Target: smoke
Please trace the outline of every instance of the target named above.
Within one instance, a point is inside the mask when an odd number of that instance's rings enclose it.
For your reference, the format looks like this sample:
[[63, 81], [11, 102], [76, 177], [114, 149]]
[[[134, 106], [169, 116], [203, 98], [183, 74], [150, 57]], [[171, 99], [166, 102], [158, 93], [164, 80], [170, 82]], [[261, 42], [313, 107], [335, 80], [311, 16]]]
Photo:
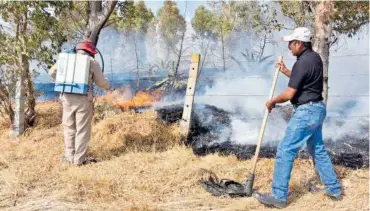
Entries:
[[[275, 69], [274, 64], [278, 56], [284, 55], [284, 61], [290, 69], [297, 58], [290, 55], [286, 43], [272, 42], [266, 44], [263, 56], [267, 58], [261, 62], [256, 62], [251, 55], [260, 49], [261, 44], [251, 32], [241, 34], [233, 34], [227, 44], [227, 68], [224, 73], [220, 58], [221, 50], [220, 42], [216, 40], [209, 40], [210, 46], [199, 80], [195, 100], [195, 104], [209, 104], [225, 110], [231, 113], [229, 128], [223, 128], [218, 142], [229, 140], [238, 144], [256, 144], [270, 90]], [[353, 57], [330, 57], [328, 112], [323, 131], [325, 139], [340, 140], [350, 135], [355, 139], [360, 138], [369, 133], [368, 123], [369, 109], [369, 97], [357, 95], [369, 95], [369, 57], [365, 55]], [[125, 74], [136, 72], [138, 67], [140, 76], [155, 75], [162, 78], [168, 75], [171, 70], [170, 63], [176, 59], [176, 49], [170, 49], [172, 54], [168, 57], [168, 49], [159, 38], [155, 28], [151, 28], [146, 35], [136, 35], [135, 46], [131, 34], [124, 34], [113, 28], [104, 28], [101, 33], [98, 46], [104, 57], [105, 74], [108, 79], [117, 83], [117, 86], [133, 85], [125, 81], [135, 81], [135, 74]], [[276, 108], [270, 115], [266, 129], [263, 143], [274, 145], [283, 138], [287, 123]], [[192, 39], [194, 32], [188, 22], [185, 41], [183, 47], [186, 51], [182, 58], [179, 69], [187, 73], [189, 66], [189, 60], [192, 53], [205, 52], [200, 46], [200, 40]], [[352, 39], [347, 39], [347, 46], [332, 53], [331, 55], [368, 54], [369, 48], [369, 37], [365, 36], [362, 40]], [[284, 75], [280, 74], [275, 92], [275, 96], [279, 94], [287, 87], [288, 79]], [[183, 103], [184, 95], [179, 98], [166, 97], [160, 106]], [[270, 40], [278, 40], [281, 35], [289, 33], [291, 31], [282, 31], [273, 35]], [[213, 121], [210, 115], [205, 111], [204, 121]], [[359, 52], [357, 46], [363, 46], [364, 52]], [[200, 55], [202, 60], [204, 55]]]
[[[147, 50], [146, 41], [145, 37], [141, 36], [136, 36], [132, 33], [123, 34], [113, 27], [110, 27], [102, 30], [100, 38], [98, 44], [98, 48], [101, 52], [103, 56], [105, 64], [105, 73], [109, 75], [109, 74], [129, 72], [133, 72], [136, 71], [136, 52], [138, 55], [139, 63], [144, 63], [147, 59]], [[135, 48], [135, 43], [137, 44], [137, 48]]]
[[[208, 104], [221, 108], [233, 114], [231, 118], [230, 130], [231, 135], [230, 140], [238, 144], [255, 144], [258, 138], [259, 133], [264, 115], [265, 109], [265, 103], [267, 102], [272, 83], [272, 75], [275, 69], [273, 65], [268, 65], [270, 70], [270, 75], [263, 74], [263, 75], [250, 74], [236, 70], [228, 70], [224, 73], [215, 76], [216, 80], [215, 84], [211, 87], [206, 87], [204, 94], [195, 98], [195, 103]], [[264, 139], [264, 144], [273, 144], [282, 137], [286, 123], [282, 117], [273, 111], [270, 119], [266, 128]], [[287, 86], [283, 83], [277, 83], [276, 92], [282, 90], [283, 86]], [[254, 64], [254, 71], [259, 67], [266, 67], [266, 64]], [[226, 140], [226, 137], [221, 137], [220, 140]]]
[[[237, 144], [255, 144], [258, 138], [265, 110], [265, 105], [271, 88], [273, 75], [275, 70], [274, 63], [279, 55], [284, 55], [284, 61], [288, 68], [291, 68], [296, 60], [287, 49], [286, 43], [273, 43], [265, 46], [264, 55], [268, 57], [260, 63], [244, 57], [247, 51], [252, 52], [256, 45], [251, 33], [233, 35], [233, 40], [229, 43], [228, 52], [233, 59], [228, 61], [226, 72], [222, 71], [221, 62], [211, 60], [220, 58], [210, 56], [207, 66], [203, 68], [199, 78], [194, 104], [209, 104], [225, 110], [231, 113], [229, 128], [222, 128], [218, 142], [231, 141]], [[368, 123], [369, 109], [369, 78], [368, 74], [369, 66], [369, 56], [340, 56], [357, 52], [352, 49], [360, 44], [369, 42], [368, 37], [362, 40], [350, 39], [346, 40], [348, 46], [341, 51], [331, 52], [334, 56], [330, 58], [329, 75], [329, 97], [327, 109], [327, 117], [323, 126], [323, 134], [325, 140], [341, 141], [349, 136], [354, 140], [368, 137], [369, 131]], [[265, 131], [263, 143], [267, 145], [275, 145], [283, 138], [288, 122], [283, 118], [284, 114], [275, 108], [270, 115]], [[275, 96], [284, 91], [288, 83], [288, 78], [280, 74], [275, 91]], [[160, 106], [183, 103], [183, 98], [179, 100], [168, 97]], [[212, 121], [212, 117], [206, 111], [202, 111], [206, 114], [201, 120]], [[273, 39], [277, 40], [283, 34], [290, 33], [285, 31], [275, 34]], [[289, 101], [283, 105], [289, 106]], [[216, 48], [211, 50], [221, 50]], [[206, 78], [211, 80], [203, 80]]]
[[[158, 29], [151, 25], [148, 30], [148, 33], [143, 34], [139, 33], [123, 33], [112, 27], [104, 28], [101, 32], [97, 48], [98, 47], [104, 58], [106, 74], [110, 80], [117, 79], [111, 75], [122, 75], [122, 73], [135, 72], [139, 69], [139, 75], [143, 78], [150, 75], [157, 75], [166, 76], [170, 74], [177, 62], [180, 46], [180, 42], [175, 46], [168, 46], [159, 35]], [[184, 72], [184, 70], [188, 70], [188, 61], [190, 60], [190, 56], [189, 52], [194, 52], [194, 44], [191, 39], [193, 31], [189, 22], [187, 25], [187, 32], [184, 39], [181, 60], [179, 64], [179, 68], [180, 72]], [[123, 79], [132, 79], [127, 76]], [[97, 60], [101, 63], [100, 59]]]
[[[242, 62], [242, 69], [240, 63], [228, 68], [226, 72], [222, 72], [214, 75], [215, 83], [205, 88], [205, 92], [195, 97], [195, 103], [214, 105], [234, 114], [231, 116], [230, 133], [222, 133], [226, 136], [230, 135], [230, 140], [237, 144], [255, 144], [258, 138], [265, 110], [265, 104], [268, 98], [272, 83], [272, 76], [274, 72], [274, 61], [277, 57], [276, 53], [285, 46], [270, 45], [266, 51], [276, 55], [260, 63], [252, 62]], [[325, 140], [342, 141], [349, 138], [353, 141], [362, 139], [367, 140], [369, 136], [369, 59], [367, 55], [355, 57], [347, 56], [332, 57], [329, 72], [329, 97], [327, 109], [327, 117], [323, 126], [323, 134]], [[271, 112], [265, 132], [263, 144], [268, 145], [276, 145], [278, 141], [282, 140], [287, 124], [279, 110], [276, 109]], [[287, 87], [288, 79], [284, 75], [280, 74], [275, 92], [275, 96], [279, 94]], [[241, 36], [242, 38], [236, 42], [238, 47], [233, 53], [234, 58], [240, 58], [240, 54], [241, 46], [250, 46], [250, 43], [244, 42], [247, 36]], [[285, 55], [285, 63], [291, 68], [296, 59], [288, 54], [290, 53], [286, 51], [280, 53]], [[228, 139], [222, 135], [219, 140], [221, 142]], [[349, 40], [348, 43], [354, 43], [359, 40]], [[367, 37], [363, 42], [369, 42]], [[343, 51], [344, 52], [351, 52], [351, 50]], [[289, 105], [288, 101], [285, 105]]]
[[350, 137], [355, 140], [362, 139], [369, 136], [369, 119], [368, 115], [369, 103], [368, 97], [360, 97], [358, 98], [354, 97], [351, 99], [336, 99], [330, 100], [330, 96], [329, 94], [328, 111], [328, 118], [323, 127], [324, 138], [327, 139], [337, 140], [341, 140], [345, 137]]
[[[251, 76], [244, 72], [229, 71], [214, 77], [218, 79], [213, 87], [207, 87], [204, 94], [195, 98], [195, 103], [204, 104], [209, 104], [233, 113], [231, 120], [230, 128], [231, 140], [238, 144], [255, 144], [258, 138], [265, 110], [265, 104], [268, 99], [268, 95], [270, 91], [272, 82], [272, 77], [259, 76], [262, 78], [252, 78], [257, 76]], [[323, 129], [324, 139], [330, 139], [335, 141], [342, 140], [346, 137], [350, 137], [356, 140], [367, 137], [369, 132], [368, 127], [369, 104], [368, 97], [353, 97], [345, 95], [333, 95], [331, 99], [329, 93], [329, 98], [327, 110], [327, 118], [324, 124]], [[282, 114], [277, 109], [272, 111], [265, 131], [263, 143], [267, 145], [274, 145], [283, 138], [287, 123], [284, 119]], [[279, 94], [287, 85], [281, 74], [276, 89], [275, 96]], [[334, 84], [338, 82], [333, 79], [332, 86], [334, 90]], [[226, 140], [226, 137], [221, 137], [220, 141]], [[273, 73], [274, 66], [269, 67]], [[244, 74], [245, 78], [241, 78]], [[347, 93], [351, 91], [347, 89]], [[284, 105], [289, 105], [289, 102]]]
[[[328, 114], [323, 126], [323, 132], [325, 140], [341, 141], [349, 137], [352, 141], [369, 138], [368, 98], [354, 98], [352, 99], [343, 99], [339, 102], [334, 102], [329, 100], [328, 109], [327, 107]], [[261, 98], [256, 97], [251, 99], [246, 99], [242, 97], [229, 97], [225, 96], [222, 100], [210, 97], [198, 98], [197, 103], [208, 103], [232, 112], [233, 111], [238, 113], [231, 120], [231, 140], [239, 144], [255, 144], [258, 138], [264, 112], [264, 106], [268, 96]], [[275, 145], [282, 139], [286, 129], [287, 123], [280, 114], [273, 110], [270, 115], [264, 136], [264, 144], [269, 145]], [[252, 83], [244, 83], [235, 79], [232, 86], [216, 86], [208, 91], [205, 95], [209, 93], [217, 93], [219, 89], [225, 92], [232, 91], [248, 90], [248, 87], [256, 90], [260, 90], [266, 94], [269, 93], [265, 90], [269, 88], [267, 83], [263, 81]], [[224, 81], [218, 84], [225, 84]], [[219, 140], [225, 140], [224, 137]]]

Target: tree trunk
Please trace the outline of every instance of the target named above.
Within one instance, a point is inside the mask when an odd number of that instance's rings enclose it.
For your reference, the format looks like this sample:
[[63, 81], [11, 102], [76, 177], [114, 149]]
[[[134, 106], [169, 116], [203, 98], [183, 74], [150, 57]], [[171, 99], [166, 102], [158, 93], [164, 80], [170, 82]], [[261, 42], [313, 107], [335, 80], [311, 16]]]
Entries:
[[222, 58], [223, 66], [223, 70], [226, 71], [226, 63], [225, 58], [226, 60], [225, 55], [225, 45], [224, 38], [223, 29], [221, 25], [221, 35], [222, 51]]
[[[19, 50], [16, 53], [18, 57], [17, 63], [16, 67], [20, 70], [16, 86], [15, 101], [14, 118], [12, 130], [12, 136], [19, 136], [23, 134], [25, 127], [24, 99], [25, 93], [25, 80], [27, 73], [29, 69], [29, 64], [27, 55], [25, 53], [25, 49], [27, 45], [27, 41], [26, 36], [28, 24], [28, 11], [24, 11], [24, 13], [21, 18], [16, 21], [16, 32], [15, 43], [20, 42], [21, 46]], [[33, 109], [34, 111], [34, 104]]]
[[327, 1], [322, 1], [315, 6], [315, 17], [314, 32], [313, 49], [320, 55], [323, 62], [323, 75], [324, 79], [323, 84], [323, 93], [324, 103], [327, 104], [328, 96], [328, 76], [329, 58], [330, 50], [329, 52], [330, 42], [330, 38], [332, 31], [332, 26], [329, 18], [334, 6], [333, 2], [331, 0]]
[[[207, 40], [207, 44], [205, 50], [204, 48], [203, 55], [204, 53], [203, 59], [201, 63], [201, 65], [199, 71], [200, 72], [201, 72], [205, 63], [208, 52], [210, 41], [211, 40]], [[204, 39], [202, 39], [202, 48], [203, 50]]]
[[34, 121], [36, 117], [36, 110], [35, 112], [36, 101], [32, 79], [29, 68], [29, 58], [25, 55], [23, 55], [22, 61], [22, 65], [25, 71], [25, 81], [27, 101], [27, 108], [25, 114], [25, 127], [35, 126], [34, 125]]
[[262, 61], [261, 60], [264, 54], [265, 47], [266, 47], [267, 40], [267, 36], [268, 35], [264, 34], [264, 37], [262, 41], [262, 47], [260, 44], [260, 51], [258, 53], [258, 61]]
[[24, 86], [24, 76], [22, 72], [18, 79], [16, 87], [15, 100], [15, 107], [14, 111], [15, 111], [12, 129], [12, 136], [19, 136], [23, 134], [24, 130], [24, 100], [23, 98], [25, 93]]
[[177, 56], [176, 67], [174, 68], [174, 72], [173, 79], [171, 83], [169, 92], [172, 92], [174, 88], [176, 83], [177, 83], [177, 78], [179, 67], [181, 60], [182, 55], [183, 53], [183, 49], [185, 34], [186, 33], [184, 30], [184, 34], [183, 32], [180, 43], [180, 47], [179, 52]]
[[[26, 87], [25, 88], [24, 93], [27, 98], [27, 108], [25, 113], [24, 114], [24, 125], [25, 129], [28, 127], [33, 126], [34, 121], [36, 117], [36, 110], [35, 112], [36, 100], [34, 90], [33, 82], [32, 80], [32, 76], [30, 72], [29, 61], [30, 59], [28, 55], [22, 52], [18, 52], [20, 53], [19, 58], [19, 64], [21, 71], [21, 77], [23, 77], [22, 82], [22, 86]], [[20, 40], [23, 46], [27, 46], [27, 28], [28, 30], [27, 21], [28, 21], [27, 12], [26, 12], [24, 16], [20, 37]]]
[[136, 37], [135, 32], [132, 36], [134, 45], [135, 56], [136, 62], [136, 89], [135, 94], [139, 91], [140, 85], [140, 74], [139, 69], [140, 71], [139, 66], [139, 59], [137, 45]]
[[[177, 83], [177, 78], [179, 67], [181, 60], [181, 58], [183, 54], [183, 49], [184, 41], [186, 32], [186, 28], [181, 36], [180, 47], [177, 59], [176, 66], [174, 73], [173, 80], [170, 87], [170, 92], [172, 92], [174, 88], [176, 83]], [[185, 1], [185, 11], [184, 13], [186, 17], [187, 9], [187, 1]]]
[[100, 32], [109, 18], [115, 7], [117, 3], [117, 1], [108, 0], [107, 3], [103, 5], [102, 1], [88, 1], [87, 4], [87, 11], [88, 19], [84, 33], [85, 38], [89, 39], [90, 40], [97, 45]]

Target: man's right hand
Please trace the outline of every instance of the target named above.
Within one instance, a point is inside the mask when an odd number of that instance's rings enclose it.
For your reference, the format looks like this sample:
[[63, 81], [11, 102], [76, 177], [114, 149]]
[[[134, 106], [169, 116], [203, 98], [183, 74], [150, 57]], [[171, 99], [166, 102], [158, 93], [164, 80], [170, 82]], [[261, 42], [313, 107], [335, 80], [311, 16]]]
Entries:
[[277, 61], [276, 64], [276, 68], [279, 68], [280, 72], [281, 72], [288, 77], [290, 77], [290, 70], [286, 67], [285, 63], [281, 60], [282, 61]]
[[287, 69], [286, 66], [282, 60], [281, 61], [277, 61], [276, 64], [276, 68], [279, 68], [280, 71], [283, 72]]

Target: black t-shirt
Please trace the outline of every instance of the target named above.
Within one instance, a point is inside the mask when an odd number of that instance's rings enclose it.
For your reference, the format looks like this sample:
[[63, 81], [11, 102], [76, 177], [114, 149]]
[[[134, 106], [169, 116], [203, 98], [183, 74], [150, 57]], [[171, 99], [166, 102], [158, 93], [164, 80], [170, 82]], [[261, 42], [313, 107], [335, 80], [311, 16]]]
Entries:
[[297, 60], [293, 66], [288, 86], [297, 90], [296, 94], [290, 102], [295, 105], [299, 105], [307, 103], [311, 101], [316, 102], [322, 100], [323, 82], [323, 64], [320, 55], [312, 50], [306, 48], [301, 54], [297, 56]]

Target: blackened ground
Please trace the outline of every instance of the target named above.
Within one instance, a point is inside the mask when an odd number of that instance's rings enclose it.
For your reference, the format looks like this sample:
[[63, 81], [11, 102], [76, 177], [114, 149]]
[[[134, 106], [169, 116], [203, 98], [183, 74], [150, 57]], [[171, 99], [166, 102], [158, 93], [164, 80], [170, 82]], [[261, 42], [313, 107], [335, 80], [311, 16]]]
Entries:
[[[228, 155], [232, 154], [236, 155], [238, 159], [249, 159], [255, 154], [256, 145], [239, 145], [230, 141], [231, 134], [230, 129], [230, 118], [234, 115], [243, 115], [231, 113], [211, 105], [195, 104], [194, 108], [192, 124], [188, 138], [186, 142], [188, 146], [192, 147], [194, 154], [202, 156], [212, 153], [218, 153], [222, 155]], [[354, 138], [354, 137], [345, 136], [340, 140], [325, 140], [326, 145], [331, 159], [334, 164], [356, 169], [364, 167], [369, 167], [369, 132], [367, 131], [362, 136]], [[183, 105], [172, 105], [157, 109], [158, 120], [171, 124], [178, 122], [182, 118]], [[259, 156], [266, 158], [273, 158], [276, 154], [276, 146], [262, 146]], [[292, 107], [290, 106], [276, 108], [275, 115], [282, 116], [287, 122], [291, 115]], [[298, 157], [305, 159], [309, 158], [308, 152], [304, 150], [299, 152]]]

